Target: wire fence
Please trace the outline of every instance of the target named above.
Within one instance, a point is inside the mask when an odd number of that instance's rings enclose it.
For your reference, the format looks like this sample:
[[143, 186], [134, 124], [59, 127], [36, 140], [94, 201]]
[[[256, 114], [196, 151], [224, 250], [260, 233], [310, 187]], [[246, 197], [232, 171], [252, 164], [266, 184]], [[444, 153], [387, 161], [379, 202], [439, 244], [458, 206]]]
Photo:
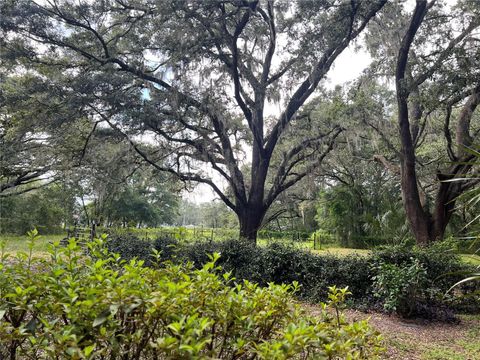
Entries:
[[[238, 229], [218, 228], [201, 227], [170, 227], [148, 228], [109, 228], [99, 227], [95, 228], [83, 227], [75, 227], [67, 229], [67, 235], [64, 241], [70, 238], [75, 238], [78, 242], [83, 242], [94, 237], [99, 234], [103, 233], [112, 234], [129, 234], [145, 240], [153, 240], [159, 238], [172, 238], [181, 241], [189, 242], [198, 241], [218, 241], [236, 239], [240, 238]], [[257, 241], [264, 242], [287, 241], [297, 243], [313, 242], [313, 248], [320, 248], [322, 243], [321, 238], [315, 233], [292, 230], [279, 231], [275, 230], [267, 230], [263, 229], [258, 232]]]

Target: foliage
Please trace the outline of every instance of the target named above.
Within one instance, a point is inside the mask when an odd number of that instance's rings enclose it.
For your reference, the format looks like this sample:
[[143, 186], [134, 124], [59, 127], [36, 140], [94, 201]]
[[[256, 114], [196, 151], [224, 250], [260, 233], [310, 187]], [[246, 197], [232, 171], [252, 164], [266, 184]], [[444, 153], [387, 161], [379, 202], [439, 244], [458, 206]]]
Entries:
[[[474, 188], [462, 194], [461, 197], [463, 199], [467, 199], [467, 203], [470, 208], [475, 207], [480, 201], [480, 188]], [[460, 280], [453, 285], [448, 291], [449, 292], [454, 288], [464, 283], [473, 281], [480, 282], [480, 266], [477, 266], [476, 271], [467, 273], [465, 278]], [[479, 149], [469, 148], [463, 149], [474, 157], [469, 163], [473, 166], [479, 164], [480, 160], [480, 154]], [[480, 215], [475, 214], [474, 219], [469, 222], [466, 226], [470, 226], [473, 223], [479, 223]], [[476, 175], [467, 176], [467, 180], [472, 181], [478, 181], [480, 178]], [[472, 247], [478, 244], [480, 237], [477, 233], [471, 245]], [[480, 295], [480, 290], [478, 290], [476, 295]], [[454, 179], [453, 181], [459, 182], [459, 179]], [[477, 251], [480, 251], [480, 247]]]
[[[0, 72], [0, 197], [24, 193], [43, 186], [61, 178], [65, 174], [65, 170], [76, 165], [76, 156], [81, 150], [83, 137], [88, 128], [81, 109], [71, 110], [70, 103], [63, 98], [64, 89], [60, 89], [54, 86], [46, 76], [34, 76], [30, 73], [21, 74], [11, 69], [8, 61], [2, 61]], [[6, 2], [1, 2], [2, 10]], [[70, 126], [73, 121], [77, 126]]]
[[136, 259], [140, 259], [144, 261], [145, 265], [152, 265], [152, 254], [153, 246], [152, 241], [148, 240], [141, 239], [137, 237], [127, 234], [112, 234], [106, 244], [107, 249], [112, 253], [118, 253], [124, 260], [128, 261]]
[[[422, 317], [449, 320], [453, 318], [452, 308], [468, 311], [477, 311], [480, 305], [474, 300], [461, 302], [442, 297], [453, 282], [462, 278], [462, 272], [472, 267], [461, 262], [458, 256], [447, 251], [440, 246], [429, 249], [416, 248], [412, 249], [398, 246], [384, 248], [369, 256], [344, 256], [318, 255], [281, 243], [271, 243], [264, 247], [257, 247], [237, 241], [223, 241], [210, 243], [200, 242], [187, 245], [177, 252], [177, 257], [192, 261], [199, 266], [207, 261], [206, 254], [217, 251], [224, 255], [220, 260], [222, 267], [231, 272], [237, 278], [246, 279], [264, 284], [269, 282], [286, 283], [297, 281], [301, 286], [297, 296], [311, 302], [324, 301], [329, 297], [325, 289], [332, 284], [342, 287], [348, 287], [353, 294], [351, 301], [353, 305], [365, 308], [376, 308], [385, 304], [385, 297], [375, 297], [374, 279], [381, 274], [380, 267], [382, 263], [401, 268], [408, 268], [412, 261], [417, 262], [426, 272], [417, 285], [423, 287], [418, 292], [414, 315]], [[460, 291], [465, 292], [474, 291], [475, 287], [464, 286]], [[446, 277], [445, 272], [449, 273]]]
[[119, 254], [123, 260], [129, 261], [135, 259], [139, 259], [143, 260], [145, 265], [150, 266], [154, 265], [155, 260], [152, 256], [152, 251], [158, 252], [158, 255], [161, 260], [170, 260], [174, 258], [178, 244], [178, 240], [168, 237], [157, 238], [153, 241], [148, 239], [142, 239], [130, 234], [120, 234], [113, 232], [105, 243], [105, 245], [110, 252]]
[[117, 139], [111, 133], [109, 129], [103, 129], [90, 138], [84, 157], [85, 164], [71, 176], [77, 184], [76, 194], [83, 206], [83, 215], [82, 222], [88, 225], [94, 223], [98, 225], [123, 227], [130, 226], [157, 226], [167, 223], [173, 223], [176, 213], [178, 196], [176, 187], [177, 183], [165, 174], [149, 168], [143, 168], [138, 163], [138, 159], [132, 151], [129, 144], [123, 138]]
[[[404, 316], [412, 315], [430, 318], [450, 319], [452, 317], [445, 305], [468, 311], [478, 311], [479, 304], [478, 299], [472, 297], [459, 300], [444, 295], [454, 282], [460, 281], [465, 273], [472, 270], [472, 266], [461, 262], [459, 256], [450, 251], [450, 244], [446, 242], [433, 245], [427, 248], [409, 248], [402, 246], [386, 247], [375, 252], [372, 266], [377, 269], [376, 274], [376, 287], [380, 292], [375, 293], [382, 298], [384, 303], [388, 302], [401, 305], [396, 310]], [[461, 284], [464, 286], [458, 288], [459, 292], [464, 294], [478, 291], [478, 286], [466, 284]], [[393, 306], [387, 305], [387, 310], [394, 311]], [[409, 298], [406, 298], [409, 291], [413, 295]], [[389, 301], [385, 299], [391, 294]], [[381, 279], [383, 285], [378, 284]], [[405, 273], [410, 272], [410, 277]]]
[[345, 247], [364, 248], [371, 248], [375, 246], [397, 243], [403, 240], [405, 233], [405, 220], [402, 208], [398, 201], [400, 197], [399, 189], [393, 184], [386, 180], [387, 176], [377, 169], [373, 171], [366, 170], [364, 165], [362, 170], [357, 170], [354, 174], [350, 175], [350, 179], [354, 179], [353, 184], [341, 183], [329, 187], [319, 193], [316, 219], [319, 227], [327, 233], [332, 234], [337, 238], [338, 243]]
[[411, 264], [401, 266], [393, 264], [384, 263], [380, 263], [375, 271], [377, 275], [373, 278], [374, 284], [375, 296], [379, 297], [383, 299], [383, 306], [386, 311], [391, 312], [396, 312], [402, 316], [407, 317], [411, 316], [417, 307], [417, 303], [422, 295], [426, 288], [426, 271], [424, 265], [420, 263], [418, 259], [411, 258]]
[[[350, 301], [352, 305], [364, 308], [377, 308], [392, 301], [386, 297], [388, 289], [381, 293], [375, 284], [382, 273], [384, 266], [389, 273], [383, 282], [390, 287], [390, 283], [402, 289], [394, 291], [401, 295], [400, 290], [413, 291], [418, 287], [417, 298], [413, 303], [417, 306], [412, 311], [412, 315], [449, 320], [453, 314], [448, 309], [453, 307], [467, 311], [475, 311], [479, 308], [475, 301], [454, 302], [450, 297], [444, 299], [443, 294], [450, 288], [452, 283], [462, 279], [462, 274], [472, 267], [461, 261], [459, 257], [445, 249], [446, 245], [441, 244], [427, 249], [396, 246], [385, 247], [367, 256], [346, 256], [318, 255], [281, 242], [272, 242], [264, 246], [256, 246], [249, 242], [236, 240], [216, 241], [199, 241], [191, 243], [180, 242], [175, 244], [166, 238], [158, 238], [155, 243], [156, 250], [167, 247], [170, 253], [163, 258], [170, 258], [177, 262], [192, 262], [196, 268], [200, 268], [209, 261], [208, 253], [218, 252], [222, 254], [217, 264], [238, 279], [244, 279], [265, 286], [269, 283], [288, 283], [297, 282], [301, 285], [297, 293], [298, 298], [311, 302], [326, 301], [328, 298], [327, 287], [333, 284], [339, 287], [348, 287], [353, 294]], [[136, 239], [132, 240], [132, 247], [124, 241], [112, 239], [108, 242], [124, 244], [114, 248], [125, 258], [132, 259], [135, 255], [150, 263], [151, 259], [148, 254], [154, 243]], [[413, 282], [413, 278], [394, 279], [395, 271], [402, 276], [403, 271], [411, 267], [413, 261], [426, 271], [424, 276], [418, 279], [418, 283]], [[464, 284], [460, 291], [465, 292], [475, 291], [475, 286]], [[387, 304], [385, 310], [394, 310]]]
[[478, 129], [478, 111], [480, 103], [479, 66], [480, 47], [471, 47], [470, 39], [480, 26], [480, 9], [479, 2], [431, 3], [426, 0], [419, 0], [411, 10], [401, 2], [389, 2], [384, 8], [377, 22], [372, 24], [366, 35], [366, 43], [374, 59], [371, 68], [359, 82], [360, 87], [373, 82], [383, 82], [387, 79], [395, 81], [396, 99], [391, 105], [397, 104], [396, 111], [385, 112], [379, 116], [369, 116], [364, 119], [378, 134], [380, 139], [388, 149], [378, 160], [397, 177], [402, 189], [402, 199], [410, 229], [418, 244], [424, 246], [444, 238], [459, 195], [479, 184], [460, 180], [478, 172], [469, 163], [471, 156], [463, 150], [463, 146], [470, 146]]
[[[449, 288], [452, 280], [458, 278], [458, 273], [466, 270], [471, 267], [461, 262], [459, 256], [451, 251], [448, 243], [439, 243], [426, 248], [418, 247], [394, 246], [384, 247], [377, 250], [374, 254], [375, 262], [377, 265], [383, 262], [396, 265], [402, 267], [411, 263], [412, 259], [417, 260], [425, 266], [429, 281], [431, 287], [435, 283], [436, 288], [445, 290]], [[443, 275], [450, 274], [447, 276]]]
[[0, 200], [1, 204], [0, 219], [0, 233], [19, 234], [24, 234], [35, 226], [43, 233], [51, 234], [63, 232], [62, 227], [72, 224], [74, 222], [73, 215], [76, 207], [75, 200], [75, 196], [68, 187], [60, 183], [55, 183], [40, 189], [32, 190], [26, 193], [19, 195], [5, 197]]
[[200, 267], [208, 261], [208, 253], [217, 252], [222, 254], [219, 263], [225, 271], [231, 272], [236, 279], [244, 279], [258, 283], [264, 286], [271, 282], [278, 283], [289, 283], [297, 281], [301, 286], [296, 294], [299, 298], [313, 302], [324, 301], [328, 299], [327, 287], [334, 284], [340, 287], [349, 287], [353, 294], [353, 301], [363, 301], [368, 295], [371, 284], [369, 266], [367, 260], [353, 256], [342, 257], [326, 256], [320, 256], [301, 250], [294, 246], [281, 243], [273, 242], [264, 247], [255, 246], [249, 242], [234, 240], [216, 242], [197, 242], [189, 244], [181, 245], [176, 254], [178, 260], [191, 261], [196, 267]]
[[[366, 92], [365, 81], [359, 79], [359, 86], [350, 89], [338, 87], [331, 92], [336, 104], [344, 103], [348, 110], [348, 115], [342, 121], [342, 126], [345, 130], [342, 135], [343, 146], [338, 146], [325, 161], [325, 166], [318, 172], [323, 181], [317, 194], [316, 209], [316, 220], [319, 228], [335, 236], [341, 245], [347, 247], [371, 247], [381, 244], [391, 244], [401, 242], [408, 230], [405, 226], [405, 217], [401, 202], [400, 188], [395, 175], [373, 161], [379, 154], [386, 150], [384, 144], [376, 139], [377, 133], [368, 125], [370, 121], [391, 113], [390, 104], [392, 100], [389, 89], [384, 87]], [[328, 117], [327, 106], [317, 107], [312, 116]]]
[[[348, 323], [340, 312], [334, 317], [329, 308], [338, 309], [348, 291], [332, 288], [329, 302], [322, 305], [323, 311], [319, 318], [307, 317], [291, 296], [298, 289], [298, 284], [261, 287], [248, 281], [235, 281], [228, 272], [221, 275], [218, 265], [219, 254], [213, 255], [205, 265], [195, 270], [189, 265], [174, 265], [169, 263], [160, 269], [145, 267], [142, 261], [126, 261], [106, 252], [101, 238], [87, 244], [89, 256], [85, 255], [73, 238], [65, 248], [55, 244], [49, 251], [49, 259], [34, 258], [31, 253], [20, 253], [13, 259], [2, 251], [0, 283], [0, 355], [14, 359], [118, 359], [212, 359], [286, 359], [290, 358], [327, 359], [347, 358], [364, 359], [376, 358], [381, 349], [378, 334], [371, 330], [366, 321]], [[32, 248], [38, 234], [32, 231], [30, 243]]]

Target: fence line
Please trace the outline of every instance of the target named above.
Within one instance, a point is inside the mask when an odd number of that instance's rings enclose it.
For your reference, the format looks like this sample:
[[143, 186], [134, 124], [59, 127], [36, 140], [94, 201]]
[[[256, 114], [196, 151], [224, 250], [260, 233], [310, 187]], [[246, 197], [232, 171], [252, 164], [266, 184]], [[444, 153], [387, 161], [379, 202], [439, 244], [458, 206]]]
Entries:
[[[156, 238], [162, 238], [167, 237], [183, 241], [218, 241], [223, 240], [238, 239], [239, 235], [239, 231], [235, 229], [202, 227], [174, 227], [144, 228], [106, 228], [100, 227], [96, 229], [87, 227], [76, 227], [67, 229], [67, 235], [63, 242], [66, 243], [68, 239], [73, 238], [80, 242], [84, 242], [103, 232], [108, 233], [112, 231], [119, 233], [131, 234], [140, 238], [152, 240]], [[277, 240], [297, 242], [302, 242], [313, 241], [314, 249], [320, 249], [323, 241], [320, 236], [315, 233], [288, 230], [284, 231], [264, 230], [260, 230], [257, 239], [261, 241], [272, 242]]]

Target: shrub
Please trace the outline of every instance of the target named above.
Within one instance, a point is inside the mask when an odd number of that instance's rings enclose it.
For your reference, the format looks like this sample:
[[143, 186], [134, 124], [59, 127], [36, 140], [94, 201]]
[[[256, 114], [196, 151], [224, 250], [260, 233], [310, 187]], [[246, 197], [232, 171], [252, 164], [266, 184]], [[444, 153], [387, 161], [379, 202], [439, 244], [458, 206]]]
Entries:
[[[372, 260], [376, 283], [377, 293], [387, 310], [393, 310], [391, 305], [394, 293], [398, 293], [397, 304], [402, 304], [402, 292], [412, 291], [416, 287], [422, 287], [415, 292], [415, 298], [410, 298], [409, 304], [403, 304], [397, 312], [403, 316], [412, 315], [443, 320], [454, 320], [452, 309], [474, 312], [479, 310], [479, 303], [477, 299], [471, 298], [456, 299], [452, 297], [444, 297], [451, 284], [461, 279], [463, 274], [472, 267], [462, 262], [460, 258], [449, 249], [448, 244], [440, 243], [427, 248], [407, 248], [400, 246], [386, 247], [376, 251]], [[418, 265], [417, 269], [422, 268], [421, 280], [416, 285], [413, 278], [408, 276], [408, 271], [412, 277], [415, 271], [412, 267], [414, 263]], [[467, 283], [457, 290], [461, 292], [470, 293], [473, 285]], [[378, 291], [380, 279], [384, 281], [383, 291]], [[402, 290], [397, 289], [400, 283], [404, 284]], [[398, 279], [394, 280], [397, 272]]]
[[135, 259], [140, 259], [144, 261], [146, 265], [152, 265], [152, 255], [153, 245], [152, 241], [148, 240], [144, 240], [137, 237], [133, 235], [126, 233], [121, 234], [117, 233], [115, 234], [111, 234], [105, 244], [109, 252], [119, 254], [121, 258], [127, 261]]
[[[282, 242], [272, 242], [265, 247], [255, 246], [249, 241], [232, 240], [216, 242], [201, 241], [193, 243], [180, 243], [167, 239], [157, 239], [154, 243], [155, 249], [162, 250], [162, 259], [171, 259], [177, 262], [192, 262], [197, 269], [210, 261], [208, 255], [217, 252], [222, 255], [217, 264], [237, 279], [255, 282], [265, 287], [269, 282], [286, 283], [298, 282], [300, 287], [296, 295], [300, 299], [312, 302], [326, 301], [328, 297], [327, 288], [332, 285], [340, 287], [348, 287], [353, 294], [350, 300], [351, 304], [358, 307], [370, 309], [390, 309], [385, 293], [377, 291], [375, 297], [374, 279], [380, 272], [383, 264], [389, 264], [405, 269], [412, 265], [412, 261], [417, 261], [425, 270], [424, 292], [419, 293], [415, 302], [417, 308], [406, 311], [412, 311], [412, 315], [449, 320], [454, 316], [452, 312], [444, 308], [446, 304], [459, 310], [474, 311], [479, 310], [478, 300], [471, 298], [456, 299], [454, 303], [450, 301], [453, 297], [444, 298], [445, 293], [470, 267], [462, 263], [458, 257], [441, 244], [427, 249], [408, 248], [398, 246], [386, 247], [374, 252], [371, 256], [353, 256], [340, 257], [328, 255], [319, 255]], [[151, 242], [133, 239], [133, 245], [110, 247], [110, 249], [119, 252], [126, 260], [137, 256], [151, 264]], [[472, 293], [472, 284], [463, 284], [459, 291]], [[124, 244], [128, 240], [124, 238], [120, 240], [113, 239], [108, 242]]]
[[375, 295], [383, 299], [383, 306], [386, 311], [391, 312], [396, 312], [402, 316], [407, 317], [411, 316], [417, 308], [417, 303], [422, 299], [426, 289], [427, 280], [425, 266], [417, 259], [410, 258], [411, 263], [403, 266], [397, 265], [390, 263], [381, 263], [376, 270], [376, 274], [373, 279], [374, 284]]
[[464, 263], [460, 260], [460, 257], [451, 251], [447, 244], [439, 243], [427, 248], [408, 248], [397, 246], [385, 247], [375, 252], [373, 262], [378, 265], [383, 262], [396, 265], [403, 266], [411, 263], [411, 259], [416, 259], [424, 266], [426, 273], [427, 287], [432, 290], [436, 289], [436, 295], [442, 296], [451, 287], [452, 283], [460, 280], [464, 272], [472, 269], [472, 266]]
[[348, 286], [352, 292], [354, 301], [367, 298], [372, 283], [369, 263], [367, 258], [351, 256], [345, 257], [338, 257], [327, 255], [320, 256], [300, 249], [294, 246], [278, 242], [273, 242], [264, 247], [258, 247], [249, 242], [233, 240], [218, 242], [198, 242], [182, 246], [179, 250], [178, 256], [186, 261], [190, 261], [200, 267], [208, 261], [208, 254], [218, 252], [222, 255], [218, 263], [225, 271], [229, 271], [236, 279], [244, 279], [266, 285], [270, 282], [279, 283], [290, 283], [296, 281], [301, 285], [297, 294], [299, 298], [313, 302], [324, 301], [328, 298], [327, 287], [333, 285], [344, 287]]
[[[412, 258], [417, 260], [424, 265], [430, 285], [434, 285], [440, 289], [445, 291], [451, 286], [452, 280], [456, 278], [455, 274], [462, 271], [466, 270], [469, 266], [461, 262], [459, 256], [452, 252], [450, 248], [444, 244], [440, 243], [427, 248], [424, 248], [396, 246], [384, 247], [375, 252], [375, 257], [374, 261], [378, 263], [383, 262], [402, 266], [410, 263]], [[444, 275], [451, 274], [448, 276]]]
[[160, 237], [155, 240], [141, 239], [132, 234], [124, 233], [123, 234], [116, 233], [109, 235], [106, 245], [110, 253], [118, 253], [122, 259], [128, 261], [134, 259], [139, 259], [144, 261], [145, 265], [149, 266], [153, 265], [153, 249], [160, 253], [159, 256], [161, 260], [170, 260], [174, 258], [176, 254], [179, 245], [177, 240], [169, 237]]
[[[202, 268], [196, 270], [189, 265], [174, 265], [170, 263], [159, 269], [144, 266], [142, 261], [126, 261], [108, 253], [99, 239], [87, 244], [90, 256], [86, 256], [72, 238], [66, 247], [53, 246], [49, 253], [50, 259], [32, 258], [31, 254], [20, 253], [12, 259], [2, 253], [0, 264], [0, 358], [21, 359], [209, 359], [286, 359], [290, 358], [331, 359], [343, 358], [372, 359], [380, 352], [379, 336], [364, 321], [349, 324], [340, 312], [332, 313], [329, 308], [339, 310], [347, 290], [332, 289], [329, 303], [324, 304], [321, 318], [308, 317], [291, 297], [298, 288], [297, 284], [259, 286], [248, 281], [235, 283], [229, 274], [222, 273], [216, 264], [220, 259], [214, 254]], [[157, 252], [154, 261], [161, 261]]]
[[161, 260], [170, 260], [175, 258], [178, 250], [179, 244], [178, 240], [174, 238], [168, 237], [159, 237], [153, 241], [153, 248], [159, 253]]

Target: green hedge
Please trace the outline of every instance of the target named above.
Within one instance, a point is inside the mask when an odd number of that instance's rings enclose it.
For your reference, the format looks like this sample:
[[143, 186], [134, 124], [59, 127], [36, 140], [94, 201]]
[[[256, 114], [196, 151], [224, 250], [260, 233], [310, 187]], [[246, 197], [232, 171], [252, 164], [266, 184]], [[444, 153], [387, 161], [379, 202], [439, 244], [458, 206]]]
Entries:
[[[410, 311], [404, 315], [419, 316], [430, 318], [453, 319], [452, 309], [474, 311], [479, 310], [480, 305], [476, 298], [464, 299], [460, 302], [452, 297], [444, 298], [444, 294], [454, 283], [462, 278], [462, 273], [472, 268], [460, 261], [457, 255], [440, 246], [427, 249], [420, 249], [400, 247], [386, 247], [374, 252], [369, 256], [349, 256], [345, 257], [315, 254], [280, 242], [274, 242], [260, 248], [248, 242], [235, 240], [216, 242], [198, 242], [187, 244], [177, 242], [173, 240], [159, 239], [152, 243], [133, 238], [117, 238], [109, 239], [110, 250], [119, 252], [121, 256], [128, 259], [134, 257], [148, 259], [152, 245], [163, 254], [162, 259], [171, 259], [177, 262], [191, 262], [199, 268], [209, 261], [208, 254], [218, 252], [222, 254], [218, 264], [236, 278], [252, 281], [264, 286], [271, 282], [278, 283], [289, 283], [296, 281], [301, 285], [297, 295], [300, 299], [312, 302], [324, 301], [328, 299], [327, 286], [349, 287], [353, 295], [350, 301], [357, 307], [381, 310], [388, 299], [386, 294], [391, 294], [388, 289], [382, 289], [375, 283], [382, 264], [394, 264], [400, 269], [409, 267], [413, 260], [417, 260], [426, 271], [421, 283], [425, 291], [418, 292], [419, 296], [413, 300]], [[461, 290], [466, 293], [474, 291], [469, 287], [478, 285], [465, 284]], [[384, 284], [394, 284], [388, 281]]]

